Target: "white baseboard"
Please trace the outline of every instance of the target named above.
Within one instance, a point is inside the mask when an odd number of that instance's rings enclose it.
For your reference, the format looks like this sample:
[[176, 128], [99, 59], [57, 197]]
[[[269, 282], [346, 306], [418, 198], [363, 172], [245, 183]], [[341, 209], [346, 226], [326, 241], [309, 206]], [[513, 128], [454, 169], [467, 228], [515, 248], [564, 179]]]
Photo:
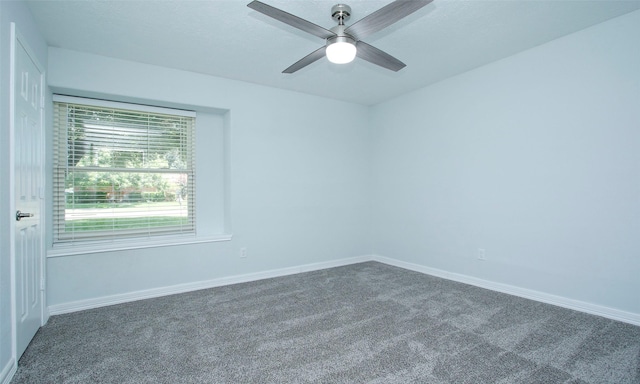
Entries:
[[11, 358], [7, 363], [0, 373], [0, 383], [5, 384], [9, 384], [16, 372], [17, 368], [17, 366], [15, 362], [15, 359]]
[[378, 255], [373, 255], [372, 260], [386, 264], [434, 276], [467, 284], [532, 300], [562, 307], [611, 319], [640, 326], [640, 314], [633, 313], [590, 303], [584, 302], [550, 294], [506, 284], [498, 283], [469, 276], [445, 271]]
[[48, 306], [48, 315], [56, 315], [118, 304], [152, 298], [229, 285], [307, 272], [360, 263], [373, 260], [371, 255], [356, 257], [309, 264], [298, 266], [260, 272], [226, 277], [203, 281], [150, 289], [77, 301]]
[[348, 265], [370, 261], [375, 261], [409, 270], [463, 283], [570, 309], [640, 326], [640, 314], [633, 313], [537, 291], [495, 282], [406, 262], [378, 255], [365, 255], [363, 256], [310, 264], [261, 272], [226, 277], [205, 281], [175, 285], [171, 286], [101, 297], [49, 306], [49, 315], [56, 315], [145, 299], [247, 282]]

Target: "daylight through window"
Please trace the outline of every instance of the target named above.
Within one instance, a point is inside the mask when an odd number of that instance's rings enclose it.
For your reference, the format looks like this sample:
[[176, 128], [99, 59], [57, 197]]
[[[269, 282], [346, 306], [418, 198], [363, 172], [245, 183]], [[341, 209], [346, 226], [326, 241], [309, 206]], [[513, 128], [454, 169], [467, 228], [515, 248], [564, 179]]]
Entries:
[[53, 219], [54, 243], [138, 238], [172, 234], [195, 234], [195, 113], [193, 112], [55, 96], [54, 102], [54, 174], [53, 181], [54, 203]]

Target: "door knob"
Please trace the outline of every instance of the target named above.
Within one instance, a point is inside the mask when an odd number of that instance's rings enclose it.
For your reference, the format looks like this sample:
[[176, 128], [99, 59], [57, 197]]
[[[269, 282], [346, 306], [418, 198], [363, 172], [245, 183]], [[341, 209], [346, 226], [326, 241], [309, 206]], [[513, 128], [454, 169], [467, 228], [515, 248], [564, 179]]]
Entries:
[[16, 221], [19, 221], [23, 218], [29, 217], [33, 217], [35, 215], [31, 213], [24, 213], [19, 210], [16, 213]]

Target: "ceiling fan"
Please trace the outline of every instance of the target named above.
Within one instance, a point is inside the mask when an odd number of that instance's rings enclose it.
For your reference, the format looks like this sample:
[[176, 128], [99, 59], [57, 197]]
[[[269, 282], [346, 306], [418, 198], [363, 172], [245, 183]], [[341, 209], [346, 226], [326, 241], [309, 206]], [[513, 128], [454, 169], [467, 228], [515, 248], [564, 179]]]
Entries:
[[326, 40], [326, 44], [298, 61], [282, 72], [288, 74], [293, 73], [311, 64], [326, 55], [329, 61], [339, 64], [351, 62], [356, 56], [377, 65], [396, 72], [405, 67], [406, 65], [394, 57], [360, 40], [374, 33], [381, 30], [429, 4], [432, 0], [396, 0], [348, 26], [344, 24], [351, 16], [351, 8], [345, 4], [337, 4], [331, 8], [331, 17], [339, 23], [331, 29], [326, 29], [311, 22], [256, 0], [246, 5], [250, 8], [289, 25]]

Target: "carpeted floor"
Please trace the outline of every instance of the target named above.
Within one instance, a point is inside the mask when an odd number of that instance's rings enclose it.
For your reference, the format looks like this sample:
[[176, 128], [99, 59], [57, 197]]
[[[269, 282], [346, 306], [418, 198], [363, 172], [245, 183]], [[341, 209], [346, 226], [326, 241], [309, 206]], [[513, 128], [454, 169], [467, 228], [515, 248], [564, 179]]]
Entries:
[[640, 383], [640, 327], [486, 290], [373, 262], [141, 301], [52, 317], [38, 333], [19, 362], [18, 372], [11, 383], [397, 383], [616, 383]]

